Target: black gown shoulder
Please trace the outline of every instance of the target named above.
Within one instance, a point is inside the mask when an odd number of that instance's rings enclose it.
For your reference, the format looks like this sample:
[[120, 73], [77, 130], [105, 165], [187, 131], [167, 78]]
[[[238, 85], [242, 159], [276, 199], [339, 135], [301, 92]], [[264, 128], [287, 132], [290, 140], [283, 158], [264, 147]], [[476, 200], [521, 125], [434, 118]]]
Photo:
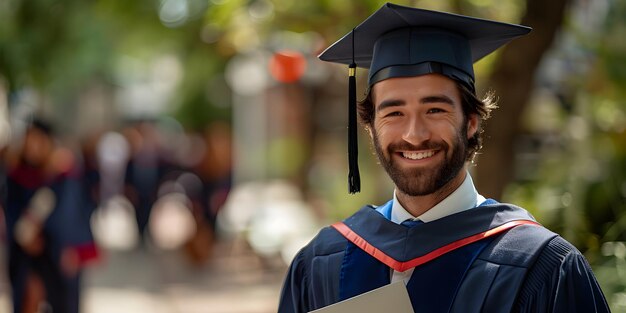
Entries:
[[590, 266], [582, 254], [575, 247], [560, 236], [556, 236], [547, 243], [530, 269], [519, 292], [513, 312], [531, 312], [536, 313], [549, 312], [553, 313], [578, 312], [610, 312], [608, 305]]

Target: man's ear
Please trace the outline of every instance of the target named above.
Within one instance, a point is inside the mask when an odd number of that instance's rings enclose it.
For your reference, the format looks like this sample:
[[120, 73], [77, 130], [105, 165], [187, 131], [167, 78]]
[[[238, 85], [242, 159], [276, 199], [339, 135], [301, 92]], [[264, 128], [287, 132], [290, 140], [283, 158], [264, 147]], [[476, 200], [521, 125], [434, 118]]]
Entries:
[[467, 125], [467, 139], [471, 138], [475, 135], [479, 128], [481, 121], [481, 120], [478, 115], [479, 114], [471, 113], [473, 114], [469, 114]]

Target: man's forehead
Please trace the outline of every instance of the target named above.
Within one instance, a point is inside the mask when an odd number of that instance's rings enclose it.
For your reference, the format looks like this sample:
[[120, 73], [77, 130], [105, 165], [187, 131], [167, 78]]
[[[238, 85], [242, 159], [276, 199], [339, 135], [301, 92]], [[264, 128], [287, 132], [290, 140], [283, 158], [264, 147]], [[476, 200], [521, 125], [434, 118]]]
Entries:
[[375, 83], [370, 90], [370, 96], [375, 105], [386, 98], [400, 97], [408, 95], [418, 95], [421, 97], [427, 97], [441, 95], [445, 95], [452, 98], [456, 101], [461, 101], [461, 96], [459, 83], [445, 76], [438, 74], [429, 74], [417, 76], [392, 78]]

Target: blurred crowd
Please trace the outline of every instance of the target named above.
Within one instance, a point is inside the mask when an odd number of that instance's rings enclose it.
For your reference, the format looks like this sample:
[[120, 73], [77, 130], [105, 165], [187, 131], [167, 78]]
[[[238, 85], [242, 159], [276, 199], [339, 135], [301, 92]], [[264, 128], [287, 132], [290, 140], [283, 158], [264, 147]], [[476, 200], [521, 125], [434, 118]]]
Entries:
[[216, 234], [216, 220], [231, 188], [231, 134], [229, 125], [215, 122], [201, 132], [187, 132], [173, 119], [144, 119], [129, 121], [119, 129], [94, 133], [80, 142], [65, 141], [48, 121], [36, 118], [23, 123], [22, 127], [13, 127], [11, 141], [1, 150], [0, 189], [2, 198], [0, 216], [0, 240], [6, 248], [7, 262], [14, 312], [79, 312], [80, 286], [81, 274], [86, 266], [97, 262], [103, 258], [103, 251], [111, 249], [123, 250], [140, 249], [150, 246], [165, 250], [182, 250], [192, 265], [201, 266], [208, 261]]

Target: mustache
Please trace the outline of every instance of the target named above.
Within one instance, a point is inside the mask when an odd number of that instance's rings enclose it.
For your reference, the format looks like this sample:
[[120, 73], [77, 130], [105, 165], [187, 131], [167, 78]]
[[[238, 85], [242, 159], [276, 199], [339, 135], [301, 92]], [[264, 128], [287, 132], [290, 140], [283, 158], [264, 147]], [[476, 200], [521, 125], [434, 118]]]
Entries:
[[389, 144], [387, 148], [389, 152], [390, 151], [407, 150], [414, 150], [412, 151], [421, 150], [435, 150], [439, 149], [443, 150], [447, 150], [448, 146], [444, 141], [436, 142], [432, 141], [428, 140], [418, 145], [414, 145], [409, 143], [405, 141], [397, 142]]

